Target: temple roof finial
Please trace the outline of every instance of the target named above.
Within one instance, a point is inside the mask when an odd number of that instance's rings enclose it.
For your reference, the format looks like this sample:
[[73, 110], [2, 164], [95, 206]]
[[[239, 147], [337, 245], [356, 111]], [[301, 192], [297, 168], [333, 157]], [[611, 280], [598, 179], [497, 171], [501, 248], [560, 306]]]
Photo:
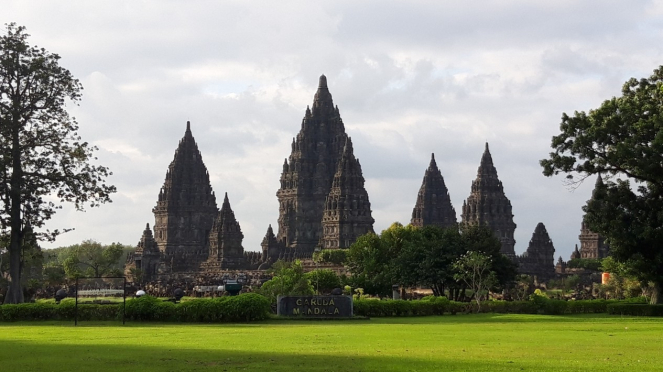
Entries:
[[327, 88], [327, 80], [325, 75], [324, 74], [320, 76], [319, 80], [319, 84], [318, 88]]
[[187, 121], [187, 124], [186, 131], [190, 131], [190, 121]]

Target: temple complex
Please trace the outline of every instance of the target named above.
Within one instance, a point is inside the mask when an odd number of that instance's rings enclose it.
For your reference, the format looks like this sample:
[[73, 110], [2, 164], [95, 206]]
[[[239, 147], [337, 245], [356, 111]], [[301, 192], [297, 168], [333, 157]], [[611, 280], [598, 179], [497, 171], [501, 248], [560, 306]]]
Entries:
[[[318, 249], [341, 249], [350, 247], [358, 237], [373, 231], [374, 221], [360, 161], [355, 157], [352, 139], [346, 134], [343, 121], [328, 89], [326, 77], [322, 74], [311, 107], [306, 108], [299, 133], [293, 138], [289, 155], [284, 161], [280, 178], [280, 187], [276, 193], [279, 204], [278, 233], [269, 225], [258, 252], [242, 245], [244, 235], [226, 194], [219, 210], [210, 181], [210, 177], [192, 133], [189, 121], [168, 168], [153, 211], [155, 221], [153, 231], [147, 223], [135, 251], [128, 256], [125, 274], [145, 282], [185, 278], [219, 278], [230, 273], [264, 272], [277, 260], [304, 260], [306, 269], [312, 269], [312, 253]], [[554, 255], [555, 249], [543, 223], [537, 225], [526, 252], [518, 257], [515, 253], [514, 224], [511, 203], [506, 196], [487, 144], [468, 198], [462, 204], [461, 223], [483, 225], [490, 228], [501, 242], [501, 252], [519, 264], [521, 273], [536, 276], [540, 282], [555, 277]], [[411, 225], [419, 227], [432, 225], [444, 228], [457, 226], [457, 219], [444, 178], [432, 153], [411, 216]], [[602, 258], [607, 256], [608, 248], [601, 236], [590, 231], [583, 221], [580, 237], [581, 246], [573, 255], [578, 258]], [[567, 264], [560, 257], [556, 273], [563, 276]], [[596, 186], [600, 186], [603, 180], [599, 177]]]
[[412, 214], [411, 225], [420, 227], [430, 225], [438, 226], [444, 228], [450, 227], [457, 224], [456, 212], [451, 203], [449, 194], [440, 170], [437, 165], [435, 159], [434, 154], [432, 154], [430, 163], [425, 172], [422, 184], [419, 190], [414, 208]]
[[347, 248], [360, 236], [372, 231], [374, 222], [359, 160], [355, 158], [352, 143], [345, 130], [338, 108], [334, 105], [327, 86], [326, 76], [321, 75], [311, 108], [307, 107], [299, 134], [293, 139], [290, 156], [285, 160], [281, 177], [281, 186], [277, 193], [280, 207], [278, 220], [279, 232], [275, 236], [271, 224], [261, 244], [261, 252], [245, 251], [242, 242], [244, 237], [226, 194], [221, 209], [217, 209], [216, 198], [211, 186], [208, 172], [191, 131], [191, 124], [187, 122], [185, 133], [166, 172], [166, 176], [153, 211], [155, 218], [154, 235], [148, 224], [143, 233], [136, 251], [127, 258], [126, 272], [129, 277], [140, 277], [146, 281], [183, 276], [215, 275], [240, 270], [265, 270], [278, 260], [310, 259], [315, 247]]
[[515, 260], [515, 243], [514, 234], [516, 225], [513, 221], [512, 206], [504, 192], [502, 183], [499, 179], [489, 149], [487, 142], [477, 173], [477, 178], [472, 182], [471, 193], [467, 200], [463, 202], [462, 213], [462, 223], [487, 226], [495, 233], [502, 245], [501, 252], [508, 257]]

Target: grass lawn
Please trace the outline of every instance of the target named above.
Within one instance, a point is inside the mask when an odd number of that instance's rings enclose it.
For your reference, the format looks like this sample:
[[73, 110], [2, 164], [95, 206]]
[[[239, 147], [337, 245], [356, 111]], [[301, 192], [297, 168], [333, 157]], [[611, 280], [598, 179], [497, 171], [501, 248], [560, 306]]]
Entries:
[[0, 323], [0, 371], [294, 371], [593, 371], [659, 371], [663, 369], [663, 319], [610, 317], [605, 315], [554, 316], [480, 314], [436, 317], [374, 319], [367, 321], [269, 321], [260, 323], [223, 325], [126, 323], [81, 322], [78, 327], [62, 322]]

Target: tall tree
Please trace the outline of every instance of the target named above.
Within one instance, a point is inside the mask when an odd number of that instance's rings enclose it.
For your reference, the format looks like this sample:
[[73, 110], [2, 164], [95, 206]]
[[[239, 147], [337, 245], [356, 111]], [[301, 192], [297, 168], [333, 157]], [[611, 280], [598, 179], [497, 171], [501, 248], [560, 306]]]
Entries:
[[622, 95], [605, 101], [599, 108], [586, 112], [575, 112], [572, 117], [564, 113], [560, 127], [561, 134], [552, 138], [552, 151], [549, 158], [541, 160], [544, 175], [550, 176], [565, 172], [568, 179], [578, 182], [592, 175], [603, 176], [607, 180], [598, 183], [592, 198], [583, 209], [586, 213], [585, 220], [591, 230], [605, 236], [610, 246], [610, 253], [617, 261], [628, 265], [642, 282], [653, 282], [654, 292], [651, 300], [653, 304], [663, 302], [660, 294], [663, 284], [663, 65], [648, 78], [638, 79], [632, 78], [623, 85]]
[[0, 226], [5, 233], [9, 229], [10, 241], [8, 246], [11, 284], [4, 303], [23, 303], [21, 283], [21, 255], [23, 236], [28, 227], [35, 228], [37, 240], [53, 240], [61, 231], [38, 231], [53, 215], [63, 202], [72, 202], [77, 210], [83, 210], [85, 206], [95, 207], [101, 203], [110, 202], [110, 196], [115, 190], [114, 186], [105, 184], [105, 178], [111, 174], [106, 167], [92, 165], [94, 147], [83, 141], [77, 133], [78, 124], [66, 111], [66, 101], [76, 103], [80, 100], [82, 87], [69, 71], [59, 65], [60, 56], [27, 43], [28, 35], [24, 27], [11, 23], [6, 26], [6, 34], [0, 37]]

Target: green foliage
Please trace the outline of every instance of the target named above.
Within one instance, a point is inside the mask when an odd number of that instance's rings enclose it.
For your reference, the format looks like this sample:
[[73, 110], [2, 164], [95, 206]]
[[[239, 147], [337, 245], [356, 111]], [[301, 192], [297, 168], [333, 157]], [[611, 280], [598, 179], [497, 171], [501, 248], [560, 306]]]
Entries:
[[492, 269], [492, 263], [490, 257], [478, 251], [470, 251], [458, 258], [453, 266], [455, 270], [454, 278], [465, 283], [473, 291], [478, 310], [480, 310], [482, 297], [483, 293], [489, 291], [487, 290], [497, 283], [497, 278], [495, 273]]
[[105, 180], [111, 173], [106, 167], [92, 165], [97, 148], [82, 140], [77, 132], [79, 124], [66, 112], [66, 103], [80, 101], [82, 86], [69, 71], [59, 65], [60, 56], [28, 44], [28, 35], [23, 27], [11, 23], [6, 25], [6, 33], [0, 37], [0, 185], [0, 206], [0, 225], [9, 232], [10, 238], [8, 245], [11, 283], [5, 303], [23, 303], [21, 272], [22, 258], [27, 236], [33, 233], [32, 241], [43, 240], [54, 240], [60, 231], [42, 229], [64, 202], [71, 202], [77, 210], [84, 210], [85, 206], [93, 207], [111, 201], [110, 195], [116, 191], [114, 186], [105, 184]]
[[586, 112], [575, 112], [573, 116], [562, 114], [561, 133], [553, 138], [551, 146], [555, 150], [548, 159], [540, 160], [546, 176], [564, 173], [571, 179], [577, 174], [583, 179], [591, 175], [598, 175], [606, 178], [606, 182], [598, 182], [592, 197], [584, 208], [585, 222], [591, 230], [605, 236], [610, 246], [610, 254], [617, 261], [627, 266], [632, 274], [642, 283], [653, 282], [652, 303], [663, 301], [659, 294], [663, 288], [663, 213], [663, 159], [663, 67], [658, 67], [650, 77], [638, 80], [634, 78], [623, 84], [622, 95], [605, 101], [599, 108]]
[[503, 288], [512, 283], [516, 275], [515, 265], [506, 257], [500, 253], [501, 243], [487, 227], [479, 226], [464, 226], [461, 231], [456, 227], [444, 229], [433, 226], [419, 228], [394, 223], [380, 235], [368, 234], [359, 238], [348, 250], [346, 265], [351, 273], [349, 281], [352, 286], [364, 288], [367, 293], [380, 296], [390, 296], [392, 284], [399, 284], [406, 287], [430, 287], [436, 295], [442, 295], [447, 288], [460, 288], [466, 284], [453, 276], [457, 273], [453, 265], [461, 255], [469, 251], [480, 252], [490, 258], [490, 270], [495, 273], [495, 280], [489, 284], [496, 289]]
[[305, 278], [308, 280], [312, 287], [316, 289], [316, 292], [321, 293], [330, 293], [333, 289], [337, 288], [341, 288], [342, 285], [341, 280], [337, 274], [333, 270], [329, 269], [318, 269], [309, 272], [305, 274]]
[[325, 263], [329, 263], [337, 265], [343, 265], [346, 261], [348, 249], [322, 249], [322, 250], [313, 254], [313, 260], [316, 262]]
[[78, 245], [72, 246], [68, 257], [63, 263], [64, 270], [69, 278], [83, 277], [122, 276], [122, 271], [118, 269], [119, 261], [124, 253], [122, 244], [114, 243], [108, 246], [103, 246], [98, 242], [91, 240], [87, 240]]
[[355, 300], [353, 304], [353, 313], [358, 316], [379, 317], [421, 316], [442, 315], [446, 312], [450, 312], [450, 301], [443, 297], [438, 298], [440, 299], [434, 300], [406, 301], [404, 300], [372, 300], [368, 299], [360, 300]]
[[354, 314], [367, 317], [418, 316], [441, 315], [447, 313], [492, 313], [515, 314], [541, 314], [552, 315], [575, 314], [591, 314], [608, 312], [608, 308], [618, 301], [600, 300], [590, 300], [570, 301], [554, 300], [540, 295], [529, 301], [484, 301], [480, 308], [474, 303], [463, 303], [450, 301], [444, 297], [428, 297], [421, 300], [406, 301], [402, 300], [354, 300]]
[[[149, 296], [126, 300], [126, 319], [135, 321], [218, 322], [238, 322], [262, 320], [267, 319], [271, 311], [269, 300], [263, 296], [253, 293], [248, 293], [237, 296], [228, 296], [211, 299], [198, 299], [182, 302], [177, 304]], [[0, 306], [0, 321], [51, 320], [74, 320], [75, 312], [75, 301], [66, 299], [59, 304], [43, 302]], [[122, 315], [122, 302], [112, 304], [78, 304], [78, 319], [83, 321], [104, 320], [120, 320]]]
[[442, 295], [446, 287], [452, 287], [456, 285], [454, 274], [453, 264], [464, 251], [464, 247], [460, 231], [456, 228], [443, 229], [435, 226], [426, 226], [413, 230], [408, 239], [404, 242], [403, 247], [398, 256], [394, 261], [395, 270], [400, 284], [404, 286], [416, 287], [417, 286], [430, 287], [437, 296]]
[[[396, 278], [393, 274], [393, 270], [390, 264], [397, 247], [390, 246], [380, 236], [370, 233], [358, 238], [350, 247], [347, 254], [347, 265], [351, 274], [350, 278], [348, 279], [351, 286], [357, 288], [363, 288], [368, 293], [387, 296], [391, 291], [391, 287], [395, 282]], [[388, 229], [382, 232], [395, 229], [401, 231], [402, 225], [398, 225], [394, 224]]]
[[259, 288], [258, 292], [272, 301], [274, 303], [279, 295], [308, 295], [316, 293], [314, 288], [305, 275], [301, 262], [297, 260], [293, 262], [277, 261], [272, 267], [273, 277]]
[[[0, 306], [0, 321], [12, 322], [17, 321], [50, 320], [68, 320], [73, 321], [75, 317], [75, 305], [74, 301], [64, 301], [58, 305], [54, 303], [31, 303], [6, 305]], [[101, 320], [113, 320], [120, 319], [121, 315], [121, 304], [100, 305], [92, 304], [78, 304], [78, 319], [86, 321]]]
[[150, 321], [206, 322], [236, 322], [262, 320], [267, 319], [271, 311], [270, 302], [266, 297], [255, 293], [247, 293], [237, 296], [227, 296], [210, 299], [195, 299], [175, 304], [171, 302], [166, 302], [149, 296], [145, 296], [127, 301], [126, 313], [127, 319], [133, 320]]
[[577, 258], [570, 259], [567, 264], [567, 267], [572, 268], [580, 268], [595, 271], [600, 271], [602, 266], [602, 259]]

